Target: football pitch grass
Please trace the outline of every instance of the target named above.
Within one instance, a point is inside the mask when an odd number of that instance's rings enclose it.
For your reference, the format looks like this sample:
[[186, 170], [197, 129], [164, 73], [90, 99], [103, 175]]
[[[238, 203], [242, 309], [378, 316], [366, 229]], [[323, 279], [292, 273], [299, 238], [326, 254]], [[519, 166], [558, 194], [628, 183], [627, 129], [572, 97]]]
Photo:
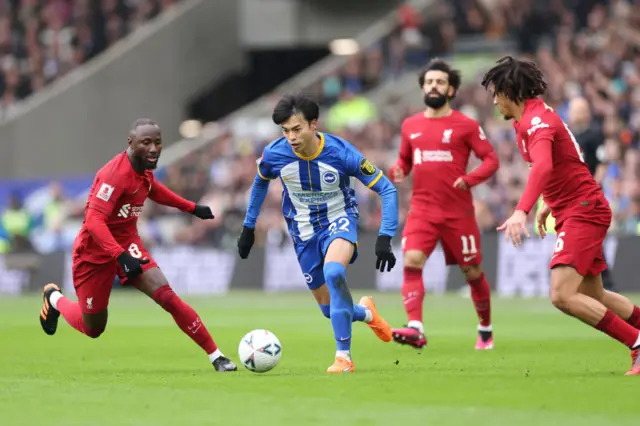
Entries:
[[[282, 361], [273, 371], [259, 375], [245, 369], [232, 373], [215, 373], [203, 352], [176, 328], [171, 317], [143, 295], [129, 291], [113, 294], [107, 331], [96, 341], [80, 335], [61, 319], [56, 336], [44, 335], [37, 320], [41, 296], [0, 297], [0, 426], [36, 425], [110, 425], [217, 425], [364, 425], [528, 425], [597, 426], [637, 423], [640, 377], [624, 377], [630, 363], [628, 351], [618, 343], [553, 309], [547, 300], [494, 300], [493, 308], [496, 349], [488, 352], [474, 352], [476, 318], [470, 300], [457, 296], [426, 296], [425, 313], [429, 346], [420, 354], [413, 349], [379, 341], [365, 324], [354, 323], [353, 353], [357, 372], [349, 375], [326, 375], [325, 370], [332, 363], [335, 349], [330, 323], [320, 313], [309, 293], [269, 294], [245, 292], [216, 297], [184, 297], [198, 311], [224, 353], [237, 362], [237, 348], [240, 338], [251, 329], [266, 328], [277, 334], [283, 345]], [[374, 294], [379, 310], [395, 326], [405, 322], [400, 294]]]

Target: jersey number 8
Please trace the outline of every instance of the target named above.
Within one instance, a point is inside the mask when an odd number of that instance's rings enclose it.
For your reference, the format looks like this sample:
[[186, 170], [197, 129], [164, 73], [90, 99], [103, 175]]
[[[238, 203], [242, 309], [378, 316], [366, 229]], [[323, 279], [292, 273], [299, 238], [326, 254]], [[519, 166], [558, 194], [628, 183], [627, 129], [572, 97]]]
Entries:
[[142, 254], [137, 244], [133, 243], [129, 246], [128, 250], [131, 256], [138, 259], [142, 257]]

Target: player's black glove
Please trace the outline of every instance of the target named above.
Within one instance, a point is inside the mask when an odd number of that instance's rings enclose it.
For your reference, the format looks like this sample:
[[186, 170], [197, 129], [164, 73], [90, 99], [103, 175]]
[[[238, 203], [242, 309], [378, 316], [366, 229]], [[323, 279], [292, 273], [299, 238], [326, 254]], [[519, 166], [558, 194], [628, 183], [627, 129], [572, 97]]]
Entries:
[[201, 205], [196, 205], [192, 213], [194, 215], [199, 218], [204, 220], [207, 219], [214, 219], [214, 216], [209, 206]]
[[149, 263], [149, 259], [138, 259], [132, 256], [125, 251], [116, 258], [125, 274], [129, 279], [133, 278], [143, 273], [142, 265]]
[[375, 248], [375, 253], [377, 257], [376, 267], [380, 272], [384, 272], [385, 267], [387, 267], [387, 271], [389, 271], [394, 267], [396, 263], [396, 259], [391, 246], [391, 237], [382, 235], [377, 237]]
[[238, 250], [239, 256], [243, 259], [247, 258], [254, 243], [255, 237], [253, 228], [243, 227], [240, 237], [238, 239]]

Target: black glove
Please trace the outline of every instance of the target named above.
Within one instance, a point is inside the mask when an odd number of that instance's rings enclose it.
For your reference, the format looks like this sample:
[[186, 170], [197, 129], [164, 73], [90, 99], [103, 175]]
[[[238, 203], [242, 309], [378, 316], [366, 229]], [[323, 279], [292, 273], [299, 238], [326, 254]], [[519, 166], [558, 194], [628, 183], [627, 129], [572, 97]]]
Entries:
[[241, 234], [238, 240], [238, 250], [239, 256], [243, 259], [247, 258], [254, 243], [255, 238], [254, 233], [254, 228], [243, 227]]
[[394, 267], [396, 263], [396, 259], [393, 253], [391, 245], [391, 237], [381, 235], [377, 237], [375, 248], [375, 253], [377, 257], [376, 267], [380, 272], [384, 272], [385, 266], [387, 267], [387, 271], [389, 271]]
[[149, 259], [138, 259], [132, 256], [125, 251], [116, 258], [122, 268], [126, 276], [130, 279], [135, 277], [143, 273], [142, 267], [141, 265], [149, 263]]
[[204, 220], [207, 219], [214, 219], [214, 216], [209, 206], [201, 205], [196, 205], [192, 213], [194, 215], [199, 218]]

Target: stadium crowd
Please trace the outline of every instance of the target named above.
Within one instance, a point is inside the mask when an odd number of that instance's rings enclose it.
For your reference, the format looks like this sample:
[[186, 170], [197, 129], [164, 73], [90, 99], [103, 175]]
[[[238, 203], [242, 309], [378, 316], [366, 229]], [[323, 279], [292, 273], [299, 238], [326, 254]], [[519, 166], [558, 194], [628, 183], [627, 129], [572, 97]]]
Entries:
[[4, 117], [10, 115], [16, 103], [90, 60], [128, 34], [180, 0], [1, 0], [0, 5], [0, 112]]
[[[499, 39], [516, 40], [520, 52], [540, 64], [549, 84], [547, 103], [558, 110], [571, 128], [575, 126], [568, 117], [568, 102], [579, 95], [590, 101], [594, 130], [600, 132], [603, 143], [598, 155], [609, 162], [601, 183], [615, 213], [610, 232], [640, 234], [640, 57], [640, 3], [623, 0], [598, 1], [472, 0], [457, 0], [439, 3], [422, 15], [406, 6], [398, 10], [398, 29], [383, 41], [349, 58], [346, 64], [336, 72], [327, 74], [306, 90], [319, 98], [323, 108], [320, 127], [350, 141], [374, 163], [385, 170], [395, 161], [400, 141], [399, 130], [403, 118], [422, 109], [417, 103], [407, 103], [399, 117], [384, 114], [384, 105], [375, 104], [367, 96], [368, 90], [406, 73], [416, 74], [417, 69], [431, 56], [452, 57], [456, 41], [465, 36], [488, 41]], [[178, 242], [233, 248], [242, 222], [255, 171], [255, 160], [269, 141], [279, 136], [279, 129], [266, 116], [237, 118], [215, 124], [224, 131], [202, 149], [163, 170], [158, 176], [173, 190], [189, 199], [212, 206], [217, 218], [212, 221], [196, 221], [150, 202], [140, 222], [140, 233], [149, 246]], [[501, 167], [491, 181], [474, 188], [477, 218], [482, 229], [489, 233], [510, 214], [522, 191], [528, 172], [517, 151], [512, 125], [496, 115], [490, 96], [478, 83], [483, 70], [477, 69], [477, 75], [467, 75], [453, 105], [478, 120], [499, 155]], [[64, 200], [57, 189], [50, 202], [62, 207], [52, 209], [54, 231], [46, 230], [37, 238], [48, 247], [70, 244], [82, 213], [83, 203]], [[273, 180], [258, 225], [258, 243], [266, 237], [284, 239], [287, 230], [281, 217], [280, 184]], [[379, 223], [380, 207], [377, 195], [357, 184], [363, 229], [375, 231]], [[401, 222], [407, 211], [411, 181], [400, 186]], [[282, 93], [273, 93], [274, 104]], [[267, 229], [283, 231], [265, 233]], [[474, 159], [470, 167], [478, 166]]]

